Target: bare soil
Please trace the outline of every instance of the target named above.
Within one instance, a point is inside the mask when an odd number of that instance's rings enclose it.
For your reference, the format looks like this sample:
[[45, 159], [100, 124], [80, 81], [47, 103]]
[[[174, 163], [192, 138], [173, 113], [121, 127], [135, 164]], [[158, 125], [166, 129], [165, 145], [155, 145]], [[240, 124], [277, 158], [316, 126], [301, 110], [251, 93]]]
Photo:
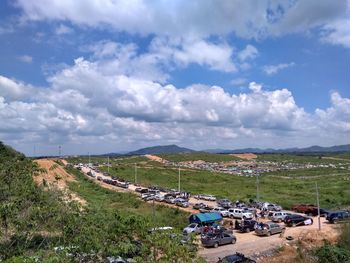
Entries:
[[250, 160], [258, 158], [257, 157], [257, 155], [252, 153], [246, 153], [242, 154], [229, 154], [232, 156], [238, 157], [238, 158]]
[[[74, 177], [70, 174], [65, 171], [64, 167], [63, 167], [55, 162], [55, 159], [38, 159], [34, 161], [42, 168], [44, 168], [46, 172], [40, 173], [39, 175], [33, 176], [33, 180], [39, 185], [45, 184], [48, 188], [54, 187], [62, 191], [67, 198], [67, 200], [73, 200], [78, 202], [83, 205], [85, 205], [87, 201], [80, 197], [75, 193], [71, 192], [68, 188], [67, 183], [76, 181]], [[60, 160], [65, 164], [68, 162]]]
[[158, 156], [154, 155], [147, 154], [143, 156], [145, 156], [145, 157], [153, 161], [154, 161], [161, 163], [165, 163], [163, 162], [167, 161], [162, 158]]

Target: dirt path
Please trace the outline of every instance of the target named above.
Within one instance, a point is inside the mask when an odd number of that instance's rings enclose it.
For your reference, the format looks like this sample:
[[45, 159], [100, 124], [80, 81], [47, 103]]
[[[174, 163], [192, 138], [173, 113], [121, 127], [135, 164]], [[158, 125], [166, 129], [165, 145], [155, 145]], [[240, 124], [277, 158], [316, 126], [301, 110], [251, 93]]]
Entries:
[[[218, 258], [237, 252], [243, 253], [247, 256], [259, 259], [259, 254], [268, 251], [281, 247], [287, 244], [291, 244], [291, 241], [287, 241], [285, 238], [281, 238], [279, 234], [276, 234], [269, 237], [261, 237], [254, 234], [256, 233], [242, 233], [233, 231], [237, 238], [236, 244], [232, 245], [226, 245], [215, 248], [200, 248], [199, 255], [205, 258], [209, 262], [217, 262]], [[338, 234], [338, 232], [335, 225], [328, 224], [324, 218], [321, 218], [322, 231], [318, 231], [317, 217], [314, 217], [314, 224], [310, 226], [288, 227], [283, 237], [291, 236], [295, 239], [292, 244], [298, 240], [304, 240], [309, 246], [314, 245], [320, 242], [325, 238], [328, 240], [335, 240]], [[268, 258], [263, 261], [258, 260], [258, 262], [270, 262]]]
[[[56, 159], [38, 159], [34, 161], [42, 168], [44, 168], [46, 172], [40, 173], [39, 175], [33, 176], [33, 180], [39, 185], [45, 184], [48, 187], [54, 187], [60, 190], [64, 193], [67, 198], [67, 200], [71, 200], [78, 201], [80, 204], [85, 205], [86, 201], [74, 193], [69, 190], [67, 183], [76, 181], [74, 177], [65, 171], [64, 167], [55, 162]], [[66, 161], [62, 163], [67, 163]]]

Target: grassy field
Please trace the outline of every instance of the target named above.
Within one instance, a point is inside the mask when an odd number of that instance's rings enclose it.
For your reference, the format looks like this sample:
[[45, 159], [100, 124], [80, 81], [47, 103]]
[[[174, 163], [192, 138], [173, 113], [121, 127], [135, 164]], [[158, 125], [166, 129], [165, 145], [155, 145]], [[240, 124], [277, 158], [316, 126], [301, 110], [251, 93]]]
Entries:
[[[320, 202], [323, 207], [334, 209], [346, 207], [350, 207], [350, 188], [349, 183], [350, 173], [348, 169], [332, 168], [312, 168], [310, 169], [304, 169], [272, 172], [262, 175], [259, 180], [260, 194], [260, 199], [265, 201], [276, 202], [288, 208], [295, 203], [315, 203], [315, 182], [318, 183], [320, 191]], [[208, 171], [191, 169], [181, 169], [181, 189], [196, 194], [213, 194], [221, 198], [225, 197], [235, 200], [239, 199], [243, 200], [247, 200], [256, 198], [256, 178], [250, 177], [244, 177], [221, 173], [217, 173]], [[156, 185], [168, 188], [178, 188], [178, 170], [174, 167], [150, 161], [145, 161], [142, 156], [134, 159], [128, 158], [124, 161], [116, 161], [110, 171], [111, 174], [133, 182], [134, 180], [134, 164], [138, 159], [137, 166], [138, 166], [137, 177], [138, 182], [146, 186]], [[316, 156], [308, 156], [273, 154], [259, 155], [259, 160], [267, 160], [285, 162], [322, 164], [340, 162], [337, 160], [320, 159]], [[161, 157], [179, 161], [182, 160], [188, 160], [205, 159], [203, 153], [190, 153], [192, 154], [165, 155], [161, 155]], [[217, 160], [215, 155], [209, 155], [210, 161]], [[106, 171], [108, 167], [103, 167], [100, 169]], [[222, 158], [226, 158], [225, 155], [218, 155]]]
[[178, 209], [173, 209], [160, 205], [156, 205], [153, 207], [152, 203], [147, 203], [140, 200], [133, 193], [119, 193], [101, 187], [90, 180], [80, 172], [74, 169], [69, 169], [68, 171], [76, 176], [77, 182], [70, 183], [69, 188], [87, 201], [89, 206], [93, 209], [103, 209], [109, 213], [115, 211], [122, 211], [125, 213], [135, 214], [141, 217], [145, 217], [156, 226], [172, 226], [181, 231], [188, 223], [187, 218], [190, 215]]
[[[338, 154], [322, 156], [316, 155], [303, 155], [283, 154], [259, 154], [257, 160], [260, 161], [268, 161], [281, 162], [302, 163], [318, 164], [321, 163], [329, 163], [350, 162], [350, 155], [344, 155]], [[322, 158], [328, 156], [334, 158], [340, 158], [345, 160], [330, 159], [324, 158]]]
[[[318, 183], [320, 191], [320, 202], [323, 207], [335, 209], [350, 206], [350, 191], [349, 182], [344, 179], [350, 176], [348, 171], [333, 169], [328, 169], [322, 172], [315, 170], [306, 170], [271, 173], [260, 177], [260, 198], [263, 200], [278, 203], [288, 209], [293, 203], [315, 203], [315, 182]], [[227, 197], [233, 200], [239, 199], [244, 200], [254, 199], [256, 196], [256, 178], [250, 177], [244, 177], [221, 173], [215, 173], [207, 171], [195, 170], [181, 170], [181, 189], [191, 192], [193, 194], [213, 194], [219, 197]], [[178, 188], [178, 170], [171, 167], [165, 168], [156, 167], [146, 168], [139, 167], [138, 172], [138, 183], [149, 186], [154, 185], [170, 188]], [[117, 166], [110, 169], [110, 173], [134, 182], [134, 170], [132, 166]], [[308, 180], [303, 178], [298, 178], [300, 175], [312, 178]], [[293, 179], [280, 178], [281, 176], [285, 177], [293, 177]], [[106, 168], [101, 169], [106, 171]]]
[[195, 152], [193, 153], [173, 154], [160, 154], [156, 156], [158, 156], [169, 161], [177, 162], [188, 161], [202, 160], [208, 162], [224, 162], [237, 160], [241, 160], [240, 158], [226, 154], [215, 154], [203, 152]]

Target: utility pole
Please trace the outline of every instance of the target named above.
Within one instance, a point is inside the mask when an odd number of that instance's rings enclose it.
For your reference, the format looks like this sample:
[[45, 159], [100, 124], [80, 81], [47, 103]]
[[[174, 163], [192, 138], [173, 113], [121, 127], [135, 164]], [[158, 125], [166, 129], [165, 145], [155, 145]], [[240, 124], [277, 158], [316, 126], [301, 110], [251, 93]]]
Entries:
[[320, 211], [319, 196], [319, 192], [317, 182], [315, 183], [316, 187], [316, 197], [317, 201], [318, 217], [318, 229], [320, 232], [321, 228], [320, 215]]
[[59, 145], [59, 158], [61, 158], [61, 145]]
[[258, 174], [256, 174], [256, 197], [258, 203], [259, 201], [259, 183]]
[[135, 174], [134, 178], [135, 176], [135, 185], [137, 182], [137, 166], [135, 162], [134, 167], [135, 171], [134, 176]]
[[90, 158], [90, 153], [88, 151], [89, 164], [88, 164], [90, 168], [91, 161]]
[[109, 174], [109, 155], [108, 157], [108, 167], [107, 165], [108, 172]]
[[180, 169], [180, 165], [178, 168], [178, 190], [180, 193], [181, 189], [180, 185], [181, 183], [181, 178]]

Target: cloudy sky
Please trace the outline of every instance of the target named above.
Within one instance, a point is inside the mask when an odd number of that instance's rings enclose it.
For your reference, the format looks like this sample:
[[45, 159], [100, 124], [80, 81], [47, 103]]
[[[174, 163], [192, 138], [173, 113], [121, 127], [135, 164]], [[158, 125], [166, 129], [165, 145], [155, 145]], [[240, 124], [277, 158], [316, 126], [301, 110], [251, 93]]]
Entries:
[[0, 140], [29, 155], [58, 154], [58, 145], [62, 145], [62, 154], [82, 154], [126, 151], [153, 145], [176, 144], [194, 149], [258, 147], [284, 148], [317, 145], [326, 146], [350, 143], [350, 1], [335, 0], [273, 0], [179, 0], [173, 1], [119, 0], [3, 0], [0, 4]]

